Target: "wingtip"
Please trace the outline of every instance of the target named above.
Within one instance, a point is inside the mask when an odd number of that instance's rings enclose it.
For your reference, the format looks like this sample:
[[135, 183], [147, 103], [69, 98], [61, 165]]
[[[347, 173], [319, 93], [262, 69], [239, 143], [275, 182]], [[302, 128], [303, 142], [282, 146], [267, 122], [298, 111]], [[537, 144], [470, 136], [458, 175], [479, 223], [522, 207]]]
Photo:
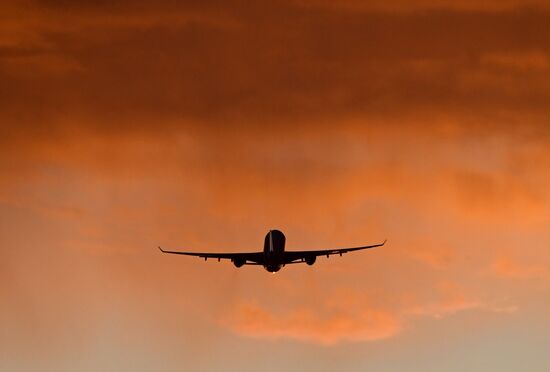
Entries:
[[164, 253], [163, 249], [159, 246], [158, 245], [158, 249], [162, 252]]

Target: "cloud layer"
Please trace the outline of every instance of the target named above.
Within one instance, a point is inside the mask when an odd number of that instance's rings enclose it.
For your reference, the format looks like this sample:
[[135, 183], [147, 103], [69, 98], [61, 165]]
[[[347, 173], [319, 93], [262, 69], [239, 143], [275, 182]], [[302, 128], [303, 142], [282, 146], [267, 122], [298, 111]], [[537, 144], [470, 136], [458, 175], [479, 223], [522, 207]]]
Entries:
[[[406, 335], [423, 336], [438, 344], [429, 327], [454, 325], [451, 336], [463, 335], [468, 316], [488, 328], [512, 315], [524, 328], [548, 324], [550, 188], [550, 10], [544, 1], [457, 2], [433, 0], [414, 2], [332, 2], [299, 0], [265, 4], [233, 3], [78, 2], [32, 1], [3, 4], [0, 19], [0, 247], [0, 290], [0, 319], [17, 338], [0, 340], [15, 368], [36, 362], [40, 369], [104, 370], [98, 361], [112, 361], [113, 354], [148, 358], [152, 370], [158, 365], [151, 350], [170, 350], [192, 369], [207, 369], [199, 357], [214, 350], [266, 349], [260, 340], [283, 348], [289, 340], [301, 356], [309, 347], [339, 350], [363, 343], [386, 345], [395, 340], [406, 343], [402, 350], [416, 350]], [[390, 240], [382, 250], [318, 261], [314, 267], [286, 267], [277, 277], [249, 268], [159, 256], [157, 245], [197, 250], [236, 251], [260, 250], [263, 236], [269, 228], [281, 228], [287, 236], [288, 249], [318, 249]]]

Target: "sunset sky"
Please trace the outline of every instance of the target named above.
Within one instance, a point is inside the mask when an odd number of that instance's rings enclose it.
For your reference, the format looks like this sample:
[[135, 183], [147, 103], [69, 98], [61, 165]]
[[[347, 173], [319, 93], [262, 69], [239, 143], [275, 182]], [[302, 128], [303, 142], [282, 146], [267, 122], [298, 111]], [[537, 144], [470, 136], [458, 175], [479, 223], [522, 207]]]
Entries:
[[[475, 0], [364, 1], [295, 0], [259, 2], [177, 1], [28, 1], [3, 1], [0, 10], [0, 371], [303, 371], [550, 371], [550, 0]], [[288, 250], [322, 249], [388, 242], [383, 248], [317, 260], [315, 266], [289, 265], [273, 276], [255, 265], [237, 269], [229, 262], [205, 262], [197, 258], [160, 254], [156, 246], [195, 251], [241, 252], [262, 250], [265, 232], [274, 227], [285, 232]]]

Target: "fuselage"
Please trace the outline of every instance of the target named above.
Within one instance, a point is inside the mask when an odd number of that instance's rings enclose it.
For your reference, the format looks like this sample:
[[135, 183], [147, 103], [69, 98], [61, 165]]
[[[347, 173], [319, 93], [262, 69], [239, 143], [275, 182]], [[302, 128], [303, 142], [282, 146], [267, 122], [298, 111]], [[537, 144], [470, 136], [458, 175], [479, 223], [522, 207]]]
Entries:
[[282, 266], [286, 239], [284, 234], [278, 230], [270, 230], [267, 234], [265, 238], [264, 245], [264, 255], [265, 261], [264, 268], [268, 271], [273, 273], [279, 271]]

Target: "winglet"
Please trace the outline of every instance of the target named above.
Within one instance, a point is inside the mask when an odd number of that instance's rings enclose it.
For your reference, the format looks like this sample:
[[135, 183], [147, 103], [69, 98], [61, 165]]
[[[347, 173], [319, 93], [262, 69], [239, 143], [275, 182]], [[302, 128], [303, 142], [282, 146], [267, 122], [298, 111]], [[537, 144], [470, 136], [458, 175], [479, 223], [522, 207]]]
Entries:
[[164, 253], [166, 252], [159, 246], [158, 245], [159, 250]]

